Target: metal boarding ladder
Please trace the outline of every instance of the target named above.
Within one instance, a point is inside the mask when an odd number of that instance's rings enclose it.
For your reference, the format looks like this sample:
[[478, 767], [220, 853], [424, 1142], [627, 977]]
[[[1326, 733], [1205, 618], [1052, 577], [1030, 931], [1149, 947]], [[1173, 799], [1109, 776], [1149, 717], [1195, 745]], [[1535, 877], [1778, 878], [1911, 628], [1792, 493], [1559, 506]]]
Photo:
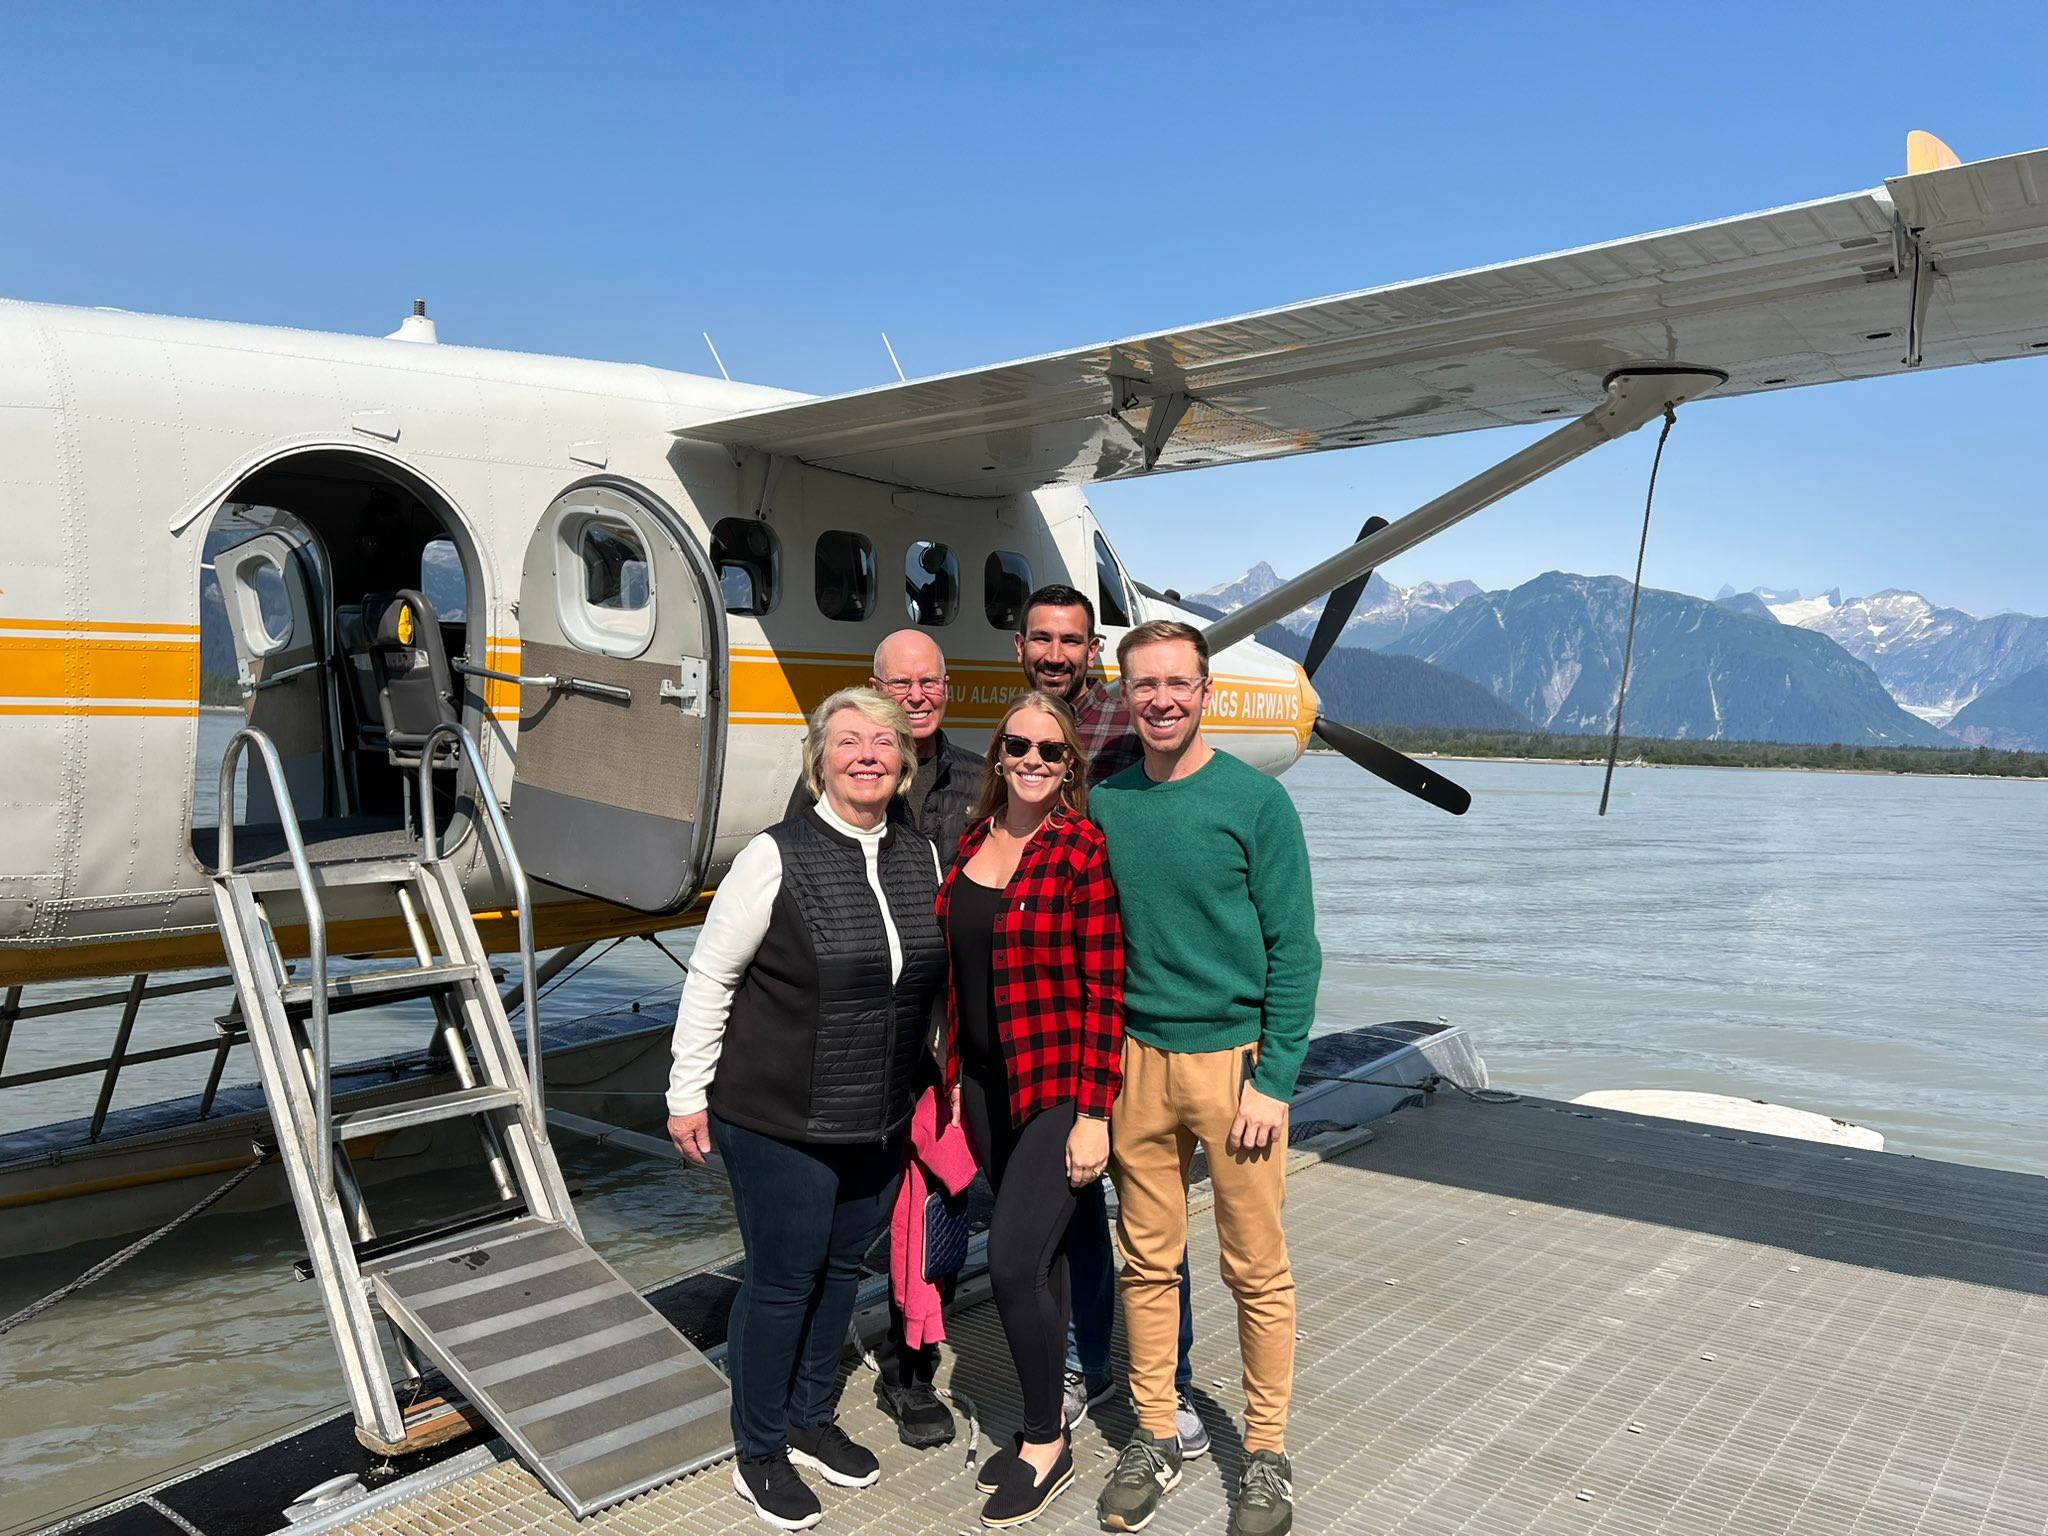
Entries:
[[[436, 1365], [578, 1518], [688, 1472], [731, 1450], [726, 1380], [585, 1242], [545, 1128], [530, 892], [473, 740], [458, 725], [440, 725], [424, 743], [419, 764], [422, 837], [417, 856], [311, 862], [274, 744], [254, 727], [236, 733], [221, 762], [220, 863], [211, 883], [222, 939], [278, 1136], [279, 1152], [364, 1445], [388, 1454], [416, 1446], [396, 1387], [423, 1376], [414, 1348]], [[456, 1120], [474, 1125], [498, 1203], [427, 1228], [380, 1236], [346, 1150], [362, 1138]], [[442, 734], [452, 737], [517, 905], [526, 1032], [524, 1064], [457, 875], [440, 850], [430, 776]], [[336, 1116], [331, 1097], [331, 1018], [351, 1008], [429, 997], [457, 1087]], [[408, 965], [331, 977], [322, 894], [352, 887], [388, 891], [413, 951]], [[237, 870], [233, 845], [233, 773], [250, 747], [268, 775], [289, 858], [283, 867]], [[303, 921], [308, 974], [293, 980], [278, 948], [277, 931]]]

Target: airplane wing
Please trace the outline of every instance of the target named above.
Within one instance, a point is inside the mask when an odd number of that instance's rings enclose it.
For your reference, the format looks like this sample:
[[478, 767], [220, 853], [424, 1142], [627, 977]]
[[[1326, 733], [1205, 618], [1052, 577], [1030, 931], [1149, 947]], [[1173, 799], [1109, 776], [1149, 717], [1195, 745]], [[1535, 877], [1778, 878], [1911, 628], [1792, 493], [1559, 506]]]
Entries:
[[961, 496], [987, 496], [1573, 416], [1600, 403], [1604, 377], [1622, 365], [1677, 362], [1727, 371], [1721, 396], [2048, 353], [2048, 149], [1893, 178], [1879, 189], [988, 367], [689, 424], [676, 435], [800, 460], [885, 483]]

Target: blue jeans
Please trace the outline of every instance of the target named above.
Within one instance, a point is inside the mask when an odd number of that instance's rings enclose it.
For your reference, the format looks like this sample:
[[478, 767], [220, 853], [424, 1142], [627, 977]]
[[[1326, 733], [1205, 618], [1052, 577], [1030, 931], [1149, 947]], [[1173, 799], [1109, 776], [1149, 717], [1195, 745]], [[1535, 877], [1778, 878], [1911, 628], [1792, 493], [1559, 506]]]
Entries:
[[[1071, 1310], [1065, 1367], [1068, 1371], [1100, 1376], [1108, 1371], [1115, 1311], [1116, 1285], [1103, 1181], [1099, 1180], [1077, 1192], [1077, 1207], [1068, 1229], [1067, 1254], [1070, 1273]], [[1190, 1270], [1185, 1252], [1180, 1266], [1181, 1304], [1176, 1389], [1184, 1395], [1192, 1389], [1191, 1351], [1193, 1336]]]
[[855, 1304], [862, 1257], [887, 1220], [904, 1165], [904, 1143], [838, 1145], [787, 1141], [736, 1126], [712, 1116], [713, 1139], [725, 1162], [747, 1262], [729, 1325], [726, 1367], [732, 1390], [731, 1422], [740, 1457], [753, 1459], [783, 1451], [790, 1427], [809, 1428], [833, 1419], [841, 1387], [840, 1358]]

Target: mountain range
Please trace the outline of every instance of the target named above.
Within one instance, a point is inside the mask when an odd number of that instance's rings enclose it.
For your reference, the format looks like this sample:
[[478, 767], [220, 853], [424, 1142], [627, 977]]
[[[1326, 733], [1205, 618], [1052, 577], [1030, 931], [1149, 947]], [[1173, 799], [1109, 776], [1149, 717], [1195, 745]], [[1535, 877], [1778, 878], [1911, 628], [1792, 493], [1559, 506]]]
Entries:
[[2048, 619], [2008, 612], [1981, 619], [1955, 608], [1940, 606], [1912, 591], [1890, 589], [1844, 602], [1839, 591], [1768, 605], [1778, 620], [1824, 634], [1873, 667], [1891, 694], [1907, 709], [1938, 725], [1946, 723], [1978, 696], [1993, 691], [2048, 662]]
[[[1438, 618], [1482, 589], [1467, 580], [1400, 587], [1375, 572], [1337, 642], [1340, 647], [1384, 648], [1394, 640]], [[1218, 615], [1228, 613], [1282, 585], [1282, 578], [1263, 560], [1235, 581], [1192, 595], [1192, 600]], [[1279, 625], [1307, 640], [1320, 619], [1326, 600], [1320, 599], [1281, 620]]]
[[[1936, 729], [1904, 711], [1885, 691], [1872, 670], [1826, 637], [1683, 594], [1645, 588], [1641, 600], [1625, 719], [1630, 733], [1668, 738], [1933, 747], [1948, 744]], [[1474, 680], [1548, 730], [1595, 734], [1611, 726], [1627, 630], [1632, 585], [1626, 579], [1550, 572], [1507, 592], [1482, 593], [1389, 649], [1427, 660]]]
[[[1845, 600], [1838, 588], [1808, 596], [1795, 589], [1723, 587], [1713, 603], [1678, 592], [1644, 591], [1627, 712], [1629, 730], [1666, 737], [1929, 746], [1991, 745], [2048, 751], [2048, 619], [2009, 613], [1982, 619], [1898, 589]], [[1598, 732], [1609, 727], [1626, 625], [1628, 582], [1553, 572], [1509, 591], [1487, 593], [1464, 581], [1402, 587], [1376, 575], [1324, 672], [1360, 646], [1431, 664], [1483, 688], [1511, 710], [1550, 730]], [[1239, 579], [1194, 597], [1204, 610], [1229, 611], [1276, 588], [1282, 579], [1263, 561]], [[1288, 616], [1279, 648], [1296, 655], [1320, 613], [1320, 604]], [[1373, 714], [1369, 689], [1348, 711], [1332, 702], [1333, 716], [1366, 720]]]

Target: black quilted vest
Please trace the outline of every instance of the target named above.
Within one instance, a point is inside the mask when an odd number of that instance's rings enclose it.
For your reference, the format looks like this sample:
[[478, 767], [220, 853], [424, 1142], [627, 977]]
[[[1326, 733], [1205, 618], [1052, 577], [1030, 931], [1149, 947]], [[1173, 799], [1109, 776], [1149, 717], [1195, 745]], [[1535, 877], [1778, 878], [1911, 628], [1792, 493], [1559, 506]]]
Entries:
[[806, 811], [769, 830], [781, 853], [782, 879], [764, 939], [735, 993], [708, 1105], [722, 1120], [784, 1139], [835, 1143], [884, 1142], [906, 1125], [935, 997], [944, 987], [948, 952], [933, 909], [937, 885], [931, 844], [906, 826], [892, 824], [879, 849], [878, 872], [903, 952], [902, 971], [892, 984], [887, 936], [859, 843]]

